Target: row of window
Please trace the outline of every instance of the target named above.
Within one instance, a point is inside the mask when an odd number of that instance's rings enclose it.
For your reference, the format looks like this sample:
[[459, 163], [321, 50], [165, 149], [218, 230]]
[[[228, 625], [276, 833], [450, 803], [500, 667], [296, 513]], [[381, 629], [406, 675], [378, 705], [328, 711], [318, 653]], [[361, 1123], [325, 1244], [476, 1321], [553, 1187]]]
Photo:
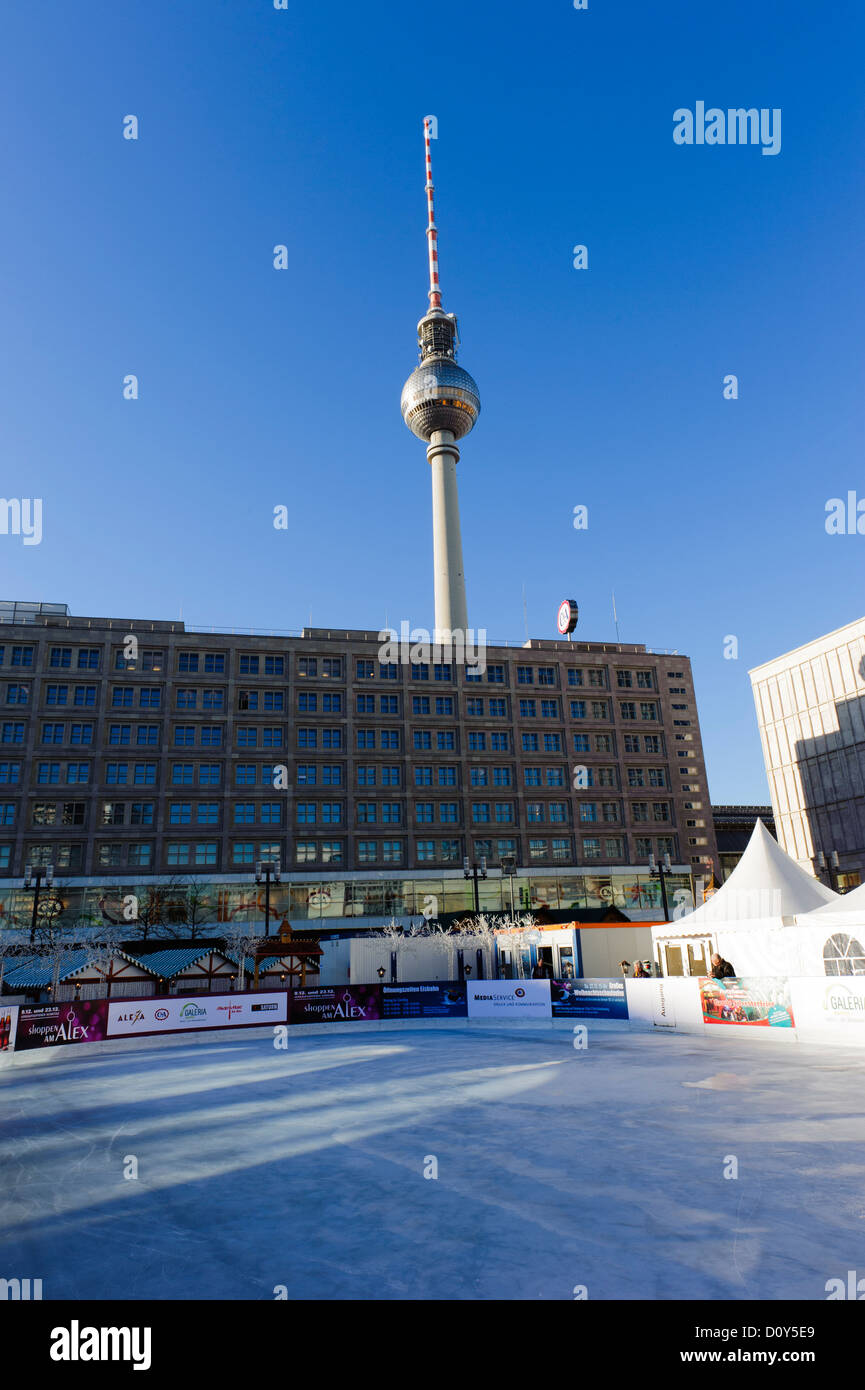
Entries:
[[[104, 784], [108, 786], [156, 786], [158, 764], [154, 762], [106, 762], [104, 770]], [[216, 763], [174, 762], [169, 765], [169, 786], [222, 786], [222, 764]], [[85, 784], [90, 782], [91, 765], [86, 762], [37, 762], [35, 785]], [[299, 764], [295, 770], [296, 786], [343, 786], [344, 780], [342, 765]], [[238, 763], [233, 766], [235, 786], [275, 786], [280, 780], [282, 765]], [[415, 787], [457, 787], [459, 783], [457, 766], [414, 766], [413, 779]], [[357, 786], [361, 788], [401, 786], [401, 769], [397, 766], [369, 766], [357, 767]], [[470, 785], [474, 788], [512, 786], [514, 770], [509, 767], [469, 768]], [[562, 768], [523, 768], [524, 785], [528, 787], [563, 787], [568, 784]], [[627, 768], [630, 788], [664, 788], [667, 784], [666, 771], [661, 768]], [[617, 768], [581, 768], [579, 788], [617, 787]], [[0, 785], [20, 785], [20, 763], [2, 762], [0, 766]], [[698, 784], [682, 783], [682, 792], [700, 791]]]
[[[139, 648], [134, 637], [135, 647], [114, 648], [112, 665], [115, 671], [142, 672], [162, 672], [166, 670], [165, 648]], [[180, 673], [203, 674], [227, 674], [230, 653], [181, 650], [175, 651], [175, 670]], [[101, 647], [51, 646], [48, 651], [48, 667], [56, 669], [100, 669]], [[284, 676], [286, 672], [286, 656], [236, 652], [238, 675]], [[296, 674], [300, 677], [342, 679], [344, 666], [342, 657], [296, 655]], [[555, 687], [558, 683], [557, 666], [518, 664], [516, 668], [516, 684]], [[610, 675], [607, 667], [566, 668], [568, 685], [610, 688]], [[621, 689], [657, 689], [655, 670], [643, 669], [615, 669], [615, 685]], [[399, 679], [400, 666], [396, 663], [357, 658], [355, 668], [356, 679]], [[35, 645], [16, 644], [8, 648], [0, 645], [0, 666], [33, 668]], [[492, 662], [483, 671], [467, 667], [467, 677], [503, 684], [506, 666]], [[453, 663], [432, 663], [434, 680], [453, 680]], [[413, 679], [429, 679], [430, 663], [410, 663]], [[683, 672], [668, 672], [668, 678], [683, 678]]]
[[[98, 688], [94, 685], [73, 686], [49, 682], [44, 687], [44, 706], [51, 708], [73, 707], [96, 707]], [[175, 691], [175, 709], [190, 711], [226, 710], [226, 692], [220, 688], [177, 687]], [[160, 686], [112, 686], [110, 708], [163, 708], [163, 692]], [[236, 707], [239, 712], [284, 712], [286, 708], [284, 691], [241, 689], [237, 691]], [[342, 714], [344, 706], [341, 692], [299, 692], [296, 709], [302, 713]], [[521, 697], [518, 702], [519, 717], [561, 719], [560, 701], [556, 698]], [[567, 701], [571, 718], [575, 720], [589, 719], [607, 722], [611, 717], [611, 703], [606, 700], [580, 700]], [[659, 721], [659, 709], [656, 701], [619, 701], [619, 710], [622, 721]], [[413, 697], [412, 708], [415, 715], [432, 714], [433, 708], [438, 716], [454, 715], [454, 697]], [[16, 683], [7, 686], [7, 704], [27, 705], [30, 698], [29, 687]], [[378, 696], [378, 714], [400, 715], [399, 696]], [[356, 712], [364, 714], [376, 714], [376, 696], [357, 695]], [[488, 700], [490, 717], [507, 717], [506, 699]], [[483, 714], [483, 700], [467, 699], [467, 715]], [[674, 711], [687, 711], [687, 705], [673, 704]]]
[[[55, 803], [34, 802], [31, 810], [32, 824], [85, 824], [86, 802]], [[130, 824], [154, 824], [154, 802], [127, 803], [114, 801], [102, 803], [101, 822], [105, 826], [126, 824], [126, 808], [130, 808]], [[282, 824], [284, 802], [245, 802], [233, 804], [232, 812], [234, 824]], [[345, 805], [341, 802], [295, 802], [296, 824], [335, 824], [344, 822]], [[191, 823], [193, 813], [200, 824], [220, 824], [220, 802], [185, 803], [170, 802], [168, 806], [168, 824]], [[401, 802], [355, 802], [357, 824], [401, 824], [404, 812]], [[416, 823], [460, 824], [460, 802], [417, 802], [414, 807]], [[525, 808], [526, 823], [567, 823], [569, 818], [568, 802], [528, 802]], [[514, 802], [470, 802], [470, 813], [473, 823], [495, 821], [512, 823], [515, 819]], [[620, 803], [579, 801], [577, 814], [580, 822], [619, 822], [623, 816]], [[629, 805], [633, 822], [671, 821], [671, 810], [668, 802], [634, 802]], [[12, 802], [0, 803], [0, 826], [14, 826], [17, 806]], [[694, 819], [686, 822], [689, 828], [702, 827], [705, 823]]]
[[[216, 840], [169, 841], [164, 848], [164, 862], [168, 868], [184, 867], [198, 870], [219, 865], [219, 845]], [[99, 867], [153, 867], [155, 846], [150, 842], [109, 842], [96, 845], [95, 864]], [[296, 866], [316, 864], [339, 866], [345, 862], [345, 846], [343, 840], [296, 840], [291, 857]], [[52, 863], [59, 870], [81, 870], [84, 865], [84, 846], [79, 844], [36, 845], [27, 846], [26, 861], [36, 865]], [[364, 839], [355, 841], [355, 858], [358, 865], [405, 863], [406, 845], [402, 839]], [[230, 867], [250, 867], [259, 861], [270, 862], [286, 860], [281, 842], [233, 841], [229, 851]], [[459, 864], [463, 857], [463, 841], [459, 838], [414, 840], [416, 863]], [[583, 836], [579, 844], [583, 861], [625, 862], [627, 849], [623, 836]], [[528, 862], [550, 860], [566, 864], [574, 862], [574, 849], [571, 837], [528, 837]], [[492, 860], [518, 855], [518, 840], [510, 838], [473, 840], [474, 855]], [[651, 853], [676, 855], [674, 837], [638, 838], [635, 842], [637, 860], [647, 859]], [[0, 844], [0, 869], [11, 869], [12, 846]]]

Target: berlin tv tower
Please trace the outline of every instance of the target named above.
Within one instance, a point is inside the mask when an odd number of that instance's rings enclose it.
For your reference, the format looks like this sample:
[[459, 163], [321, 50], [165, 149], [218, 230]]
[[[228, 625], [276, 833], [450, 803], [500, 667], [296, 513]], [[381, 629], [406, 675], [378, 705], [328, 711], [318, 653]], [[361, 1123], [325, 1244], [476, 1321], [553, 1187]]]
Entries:
[[465, 637], [468, 624], [456, 474], [456, 465], [460, 456], [456, 441], [469, 433], [478, 418], [480, 407], [478, 388], [471, 376], [456, 363], [456, 346], [460, 343], [455, 315], [443, 312], [439, 283], [437, 237], [434, 210], [430, 139], [432, 117], [424, 119], [427, 205], [428, 209], [429, 309], [417, 326], [420, 365], [412, 372], [402, 391], [401, 408], [404, 421], [413, 433], [428, 443], [427, 454], [432, 476], [436, 642], [448, 642], [445, 632], [459, 632]]

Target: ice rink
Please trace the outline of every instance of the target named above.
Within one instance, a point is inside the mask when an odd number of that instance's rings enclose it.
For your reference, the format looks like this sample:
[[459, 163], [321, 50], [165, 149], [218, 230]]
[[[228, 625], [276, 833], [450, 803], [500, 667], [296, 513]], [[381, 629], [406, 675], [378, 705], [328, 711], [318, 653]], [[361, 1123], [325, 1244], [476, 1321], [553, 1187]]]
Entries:
[[[291, 1299], [571, 1299], [582, 1284], [591, 1299], [826, 1299], [825, 1281], [865, 1267], [865, 1162], [862, 1077], [865, 1051], [747, 1038], [701, 1038], [591, 1026], [588, 1049], [576, 1052], [568, 1028], [408, 1026], [378, 1031], [290, 1031], [286, 1050], [275, 1050], [271, 1030], [50, 1049], [16, 1055], [1, 1067], [3, 1277], [43, 1278], [43, 1298], [272, 1299], [280, 1285]], [[738, 1179], [723, 1178], [730, 1155], [738, 1161]]]

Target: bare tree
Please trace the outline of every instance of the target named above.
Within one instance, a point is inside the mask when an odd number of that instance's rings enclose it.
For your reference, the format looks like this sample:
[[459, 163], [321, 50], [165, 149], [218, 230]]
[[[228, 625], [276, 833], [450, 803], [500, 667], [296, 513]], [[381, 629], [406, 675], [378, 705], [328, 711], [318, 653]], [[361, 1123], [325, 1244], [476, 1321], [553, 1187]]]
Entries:
[[193, 880], [177, 878], [164, 887], [162, 902], [162, 918], [158, 935], [168, 938], [194, 940], [208, 935], [215, 921], [215, 899], [213, 887]]
[[[224, 935], [227, 955], [238, 963], [238, 972], [236, 990], [246, 990], [246, 970], [248, 961], [253, 969], [255, 948], [264, 938], [260, 933], [256, 933], [252, 924], [246, 923], [230, 923]], [[274, 952], [278, 950], [278, 943]]]

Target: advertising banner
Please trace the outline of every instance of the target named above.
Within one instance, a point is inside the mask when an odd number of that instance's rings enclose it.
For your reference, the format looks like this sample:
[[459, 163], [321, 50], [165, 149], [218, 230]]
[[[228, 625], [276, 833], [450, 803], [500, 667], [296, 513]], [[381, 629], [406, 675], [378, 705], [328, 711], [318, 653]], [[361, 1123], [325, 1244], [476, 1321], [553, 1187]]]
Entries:
[[202, 994], [190, 997], [159, 997], [130, 1001], [126, 1000], [108, 1001], [108, 1037], [155, 1034], [202, 1029], [217, 1029], [242, 1026], [257, 1026], [287, 1022], [287, 991], [271, 993]]
[[475, 980], [467, 982], [468, 1017], [473, 1018], [493, 1018], [515, 1020], [542, 1020], [551, 1018], [550, 980], [521, 980]]
[[443, 1017], [466, 1017], [468, 1011], [465, 983], [430, 982], [429, 983], [389, 984], [382, 985], [382, 1018]]
[[791, 979], [790, 984], [797, 1029], [800, 1034], [830, 1035], [836, 1041], [862, 1042], [865, 1037], [865, 976], [849, 976], [820, 979]]
[[573, 979], [551, 982], [552, 1010], [553, 1017], [579, 1017], [625, 1019], [629, 1016], [624, 978], [600, 978], [596, 979]]
[[332, 1022], [375, 1021], [381, 1019], [381, 986], [377, 984], [322, 986], [291, 990], [290, 1024], [302, 1024]]
[[788, 979], [782, 977], [715, 979], [703, 977], [699, 981], [703, 1016], [705, 1024], [792, 1028], [794, 1024]]
[[26, 1050], [45, 1046], [66, 1045], [103, 1040], [106, 1036], [107, 1000], [72, 1000], [64, 1003], [19, 1007], [15, 1050]]
[[8, 1003], [4, 1001], [0, 1003], [0, 1053], [14, 1049], [18, 1014], [18, 1005]]

